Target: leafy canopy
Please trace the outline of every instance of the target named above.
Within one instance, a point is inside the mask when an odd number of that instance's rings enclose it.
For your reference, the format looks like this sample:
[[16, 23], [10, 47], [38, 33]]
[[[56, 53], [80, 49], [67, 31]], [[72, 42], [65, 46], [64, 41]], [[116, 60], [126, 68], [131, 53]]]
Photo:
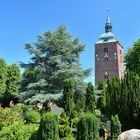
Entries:
[[125, 57], [126, 69], [130, 71], [133, 71], [140, 75], [140, 39], [138, 39], [134, 44], [132, 48], [129, 48], [127, 53]]

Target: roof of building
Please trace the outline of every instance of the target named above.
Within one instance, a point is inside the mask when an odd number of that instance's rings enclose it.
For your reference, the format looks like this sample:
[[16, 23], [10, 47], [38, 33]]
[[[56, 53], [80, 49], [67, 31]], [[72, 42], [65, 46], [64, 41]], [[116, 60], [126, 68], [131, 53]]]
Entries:
[[115, 36], [112, 32], [112, 27], [111, 22], [109, 16], [107, 16], [107, 19], [105, 25], [105, 33], [104, 33], [100, 35], [98, 41], [97, 40], [96, 44], [104, 43], [113, 42], [118, 42], [117, 38]]
[[113, 42], [117, 42], [118, 41], [114, 34], [111, 32], [106, 32], [102, 34], [101, 34], [97, 42], [96, 43], [96, 44], [103, 43]]

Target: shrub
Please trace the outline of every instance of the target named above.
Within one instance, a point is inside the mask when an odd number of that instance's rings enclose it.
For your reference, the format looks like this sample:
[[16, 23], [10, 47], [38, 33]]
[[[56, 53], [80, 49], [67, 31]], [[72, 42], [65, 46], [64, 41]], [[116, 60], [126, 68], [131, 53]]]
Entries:
[[118, 115], [114, 115], [116, 116], [112, 116], [111, 119], [111, 136], [112, 140], [116, 140], [118, 136], [121, 132], [121, 124], [119, 120]]
[[41, 140], [58, 140], [59, 138], [58, 123], [58, 116], [54, 114], [50, 113], [45, 113], [44, 115], [43, 113], [42, 119], [41, 119], [39, 128], [38, 133], [38, 139]]
[[61, 116], [60, 114], [59, 125], [59, 134], [60, 138], [67, 137], [69, 135], [71, 135], [71, 127], [68, 125], [70, 125], [69, 120], [70, 122], [70, 118], [68, 116], [67, 117], [65, 112], [64, 112], [62, 112]]
[[39, 123], [40, 121], [40, 116], [39, 112], [38, 112], [34, 110], [29, 110], [26, 112], [25, 119], [27, 122], [28, 123]]
[[93, 140], [97, 139], [98, 135], [98, 121], [95, 115], [91, 114], [92, 113], [88, 113], [83, 115], [82, 115], [78, 123], [77, 130], [77, 139], [80, 140]]
[[18, 122], [18, 121], [8, 126], [2, 128], [2, 130], [0, 132], [0, 140], [29, 140], [33, 132], [37, 130], [38, 126], [36, 125], [26, 125], [22, 122]]

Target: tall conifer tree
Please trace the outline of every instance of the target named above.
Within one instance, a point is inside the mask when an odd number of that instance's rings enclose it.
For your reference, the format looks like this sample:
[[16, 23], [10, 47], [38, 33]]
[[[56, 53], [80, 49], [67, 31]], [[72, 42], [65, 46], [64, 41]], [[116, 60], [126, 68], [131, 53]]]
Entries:
[[[80, 44], [79, 40], [78, 38], [74, 39], [64, 26], [60, 26], [56, 31], [52, 32], [47, 32], [42, 36], [38, 36], [38, 38], [37, 42], [32, 45], [33, 44], [26, 44], [26, 48], [31, 56], [31, 60], [28, 64], [22, 63], [21, 62], [21, 66], [27, 70], [31, 70], [31, 73], [29, 73], [24, 77], [23, 75], [23, 81], [24, 87], [26, 86], [25, 90], [22, 89], [21, 98], [23, 101], [27, 101], [31, 103], [35, 102], [36, 100], [43, 101], [47, 99], [49, 96], [49, 100], [52, 97], [56, 98], [57, 97], [61, 97], [58, 95], [62, 95], [63, 90], [64, 86], [64, 81], [68, 79], [72, 78], [77, 81], [81, 81], [89, 74], [90, 70], [82, 70], [82, 68], [80, 62], [80, 55], [83, 50], [84, 50], [85, 46], [85, 45]], [[30, 80], [32, 79], [28, 77], [29, 74], [31, 78], [35, 76], [35, 80]]]
[[87, 87], [86, 94], [85, 108], [86, 111], [88, 112], [92, 112], [93, 113], [95, 109], [95, 104], [96, 106], [95, 101], [95, 97], [94, 88], [91, 82], [89, 82]]

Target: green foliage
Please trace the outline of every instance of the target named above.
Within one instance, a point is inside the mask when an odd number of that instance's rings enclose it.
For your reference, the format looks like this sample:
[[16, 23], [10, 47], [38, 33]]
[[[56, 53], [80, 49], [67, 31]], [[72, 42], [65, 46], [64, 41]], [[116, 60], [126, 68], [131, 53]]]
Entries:
[[97, 108], [101, 110], [101, 112], [105, 113], [106, 107], [106, 94], [105, 93], [106, 85], [104, 80], [100, 80], [98, 83], [98, 88], [97, 88], [100, 92], [101, 96], [100, 94], [100, 97], [98, 97], [97, 102]]
[[20, 71], [16, 64], [8, 65], [6, 63], [4, 60], [5, 59], [0, 59], [0, 103], [2, 103], [4, 107], [9, 105], [10, 99], [11, 101], [16, 94], [17, 96], [19, 86], [18, 83], [17, 83], [20, 77]]
[[82, 115], [78, 123], [77, 132], [77, 140], [93, 140], [97, 139], [98, 135], [98, 121], [95, 115], [94, 115], [90, 113]]
[[97, 86], [98, 90], [105, 90], [106, 86], [106, 85], [104, 80], [100, 80], [98, 83], [98, 88]]
[[38, 126], [36, 125], [31, 124], [29, 125], [25, 125], [23, 122], [18, 121], [14, 122], [15, 123], [8, 125], [10, 126], [3, 127], [1, 131], [0, 132], [0, 139], [3, 140], [29, 140], [33, 132], [37, 130]]
[[118, 115], [114, 115], [116, 116], [112, 116], [111, 119], [111, 136], [112, 140], [117, 140], [118, 137], [121, 132], [121, 124], [119, 120]]
[[[24, 117], [23, 112], [24, 111], [28, 108], [23, 104], [16, 104], [15, 106], [13, 105], [9, 106], [11, 107], [4, 108], [0, 108], [0, 140], [29, 140], [32, 134], [36, 131], [37, 131], [38, 127], [38, 125], [32, 124], [30, 124], [28, 125], [23, 123], [25, 115]], [[33, 114], [31, 115], [36, 115], [34, 114]], [[35, 116], [34, 117], [35, 119]]]
[[77, 128], [78, 122], [79, 122], [79, 118], [75, 117], [77, 118], [73, 118], [72, 121], [72, 126], [73, 128]]
[[[25, 89], [21, 89], [22, 93], [24, 90], [24, 94], [20, 94], [22, 95], [27, 94], [31, 96], [26, 96], [27, 98], [22, 101], [27, 101], [25, 100], [33, 97], [33, 96], [52, 94], [62, 94], [64, 86], [64, 81], [71, 78], [71, 77], [76, 80], [79, 81], [83, 80], [89, 74], [90, 70], [82, 70], [82, 68], [80, 64], [80, 55], [83, 50], [84, 50], [85, 46], [85, 45], [80, 44], [79, 39], [73, 39], [72, 35], [68, 32], [64, 26], [60, 26], [56, 31], [52, 32], [47, 32], [42, 36], [38, 36], [37, 42], [32, 45], [30, 44], [26, 44], [26, 48], [31, 56], [31, 61], [27, 64], [22, 63], [21, 66], [25, 68], [26, 69], [26, 73], [24, 73], [23, 77], [23, 81], [21, 82], [22, 86]], [[33, 81], [32, 79], [33, 76]]]
[[14, 106], [13, 106], [9, 108], [1, 108], [0, 111], [0, 129], [2, 129], [2, 127], [7, 127], [9, 125], [13, 124], [14, 122], [19, 120], [20, 110], [18, 107], [18, 105]]
[[95, 109], [95, 113], [97, 117], [100, 117], [101, 115], [101, 111], [97, 109]]
[[76, 140], [73, 136], [69, 135], [68, 136], [61, 139], [62, 140]]
[[6, 89], [6, 84], [7, 74], [6, 61], [5, 63], [4, 59], [0, 59], [0, 102], [1, 102], [5, 93]]
[[38, 111], [32, 110], [27, 110], [25, 117], [25, 119], [27, 122], [28, 123], [39, 123], [40, 121], [40, 115]]
[[110, 118], [112, 114], [113, 115], [118, 114], [120, 120], [122, 125], [122, 130], [127, 130], [133, 128], [139, 128], [140, 124], [139, 118], [140, 114], [140, 94], [140, 77], [136, 74], [132, 72], [129, 72], [125, 74], [123, 79], [121, 80], [117, 77], [115, 77], [111, 80], [109, 82], [107, 88], [106, 96], [107, 112], [107, 113]]
[[128, 51], [125, 57], [125, 61], [126, 67], [127, 70], [132, 71], [136, 73], [140, 76], [140, 39], [138, 39], [134, 44], [132, 48], [128, 49]]
[[70, 119], [67, 115], [66, 117], [66, 113], [64, 112], [62, 112], [61, 116], [60, 114], [59, 123], [59, 134], [60, 138], [63, 138], [68, 136], [72, 134], [71, 131], [71, 127], [68, 125], [70, 125], [69, 120]]
[[95, 97], [94, 90], [93, 86], [91, 82], [89, 82], [87, 88], [86, 97], [85, 108], [87, 112], [89, 112], [93, 113], [95, 109]]
[[77, 87], [75, 89], [74, 96], [75, 110], [79, 113], [84, 111], [85, 107], [85, 100], [86, 88], [84, 83], [83, 83], [76, 85]]
[[40, 124], [38, 132], [38, 139], [41, 140], [58, 140], [59, 138], [58, 123], [58, 116], [54, 114], [50, 113], [47, 113], [43, 114]]
[[4, 105], [8, 105], [10, 101], [10, 100], [14, 99], [12, 98], [18, 94], [18, 92], [19, 86], [18, 81], [20, 78], [20, 72], [19, 68], [16, 64], [12, 64], [12, 65], [7, 66], [7, 73], [6, 88], [5, 95], [3, 97], [2, 101]]
[[29, 83], [32, 83], [37, 81], [37, 76], [39, 75], [36, 74], [34, 69], [32, 68], [28, 68], [23, 72], [22, 77], [23, 77], [21, 83], [20, 82], [21, 88], [20, 86], [20, 91], [24, 91], [27, 90], [27, 87]]
[[73, 92], [73, 85], [72, 80], [66, 80], [64, 84], [63, 100], [63, 106], [65, 111], [68, 116], [70, 116], [71, 119], [72, 112], [74, 108]]

